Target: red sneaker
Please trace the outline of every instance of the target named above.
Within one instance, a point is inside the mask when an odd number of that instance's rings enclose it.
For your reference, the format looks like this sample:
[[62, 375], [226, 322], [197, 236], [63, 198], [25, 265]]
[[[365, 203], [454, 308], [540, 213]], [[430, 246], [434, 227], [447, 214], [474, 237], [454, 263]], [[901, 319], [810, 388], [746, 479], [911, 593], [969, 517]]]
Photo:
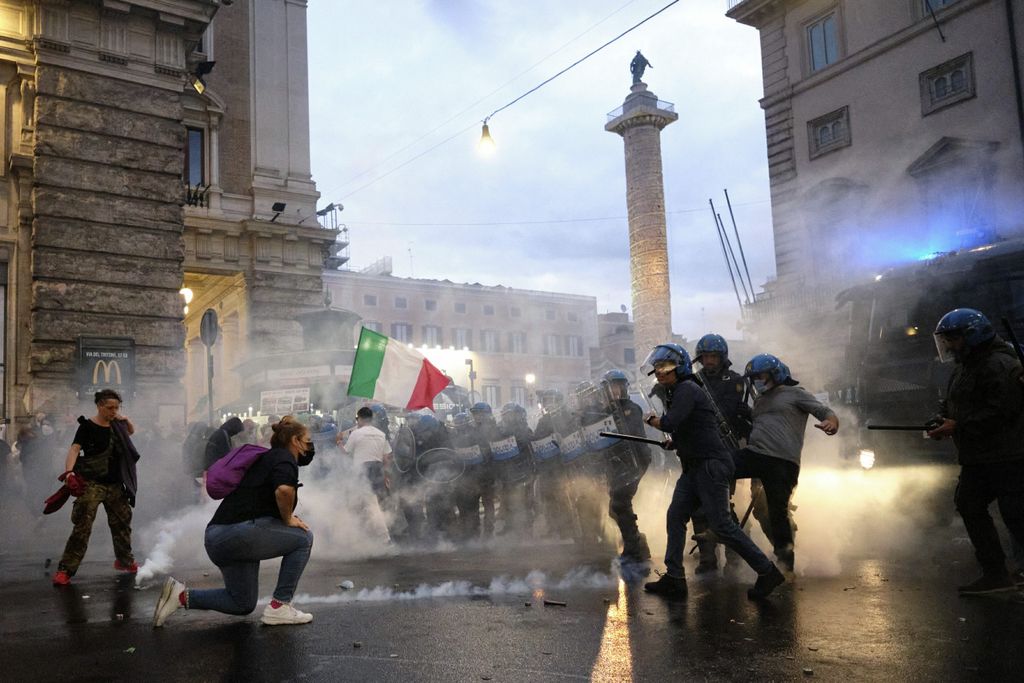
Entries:
[[52, 579], [52, 584], [55, 586], [66, 586], [71, 584], [71, 578], [67, 571], [63, 570], [58, 570], [54, 575]]
[[126, 565], [122, 564], [119, 560], [115, 560], [113, 567], [115, 570], [128, 573], [129, 574], [136, 574], [139, 568], [136, 562], [132, 561], [131, 565]]

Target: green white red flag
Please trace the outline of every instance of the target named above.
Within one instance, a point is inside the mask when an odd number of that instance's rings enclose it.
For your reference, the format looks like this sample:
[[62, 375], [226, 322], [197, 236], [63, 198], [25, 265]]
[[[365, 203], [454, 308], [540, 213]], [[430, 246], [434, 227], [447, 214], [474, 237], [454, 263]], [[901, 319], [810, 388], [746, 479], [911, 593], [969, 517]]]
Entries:
[[361, 331], [348, 388], [348, 395], [362, 397], [411, 410], [423, 408], [433, 408], [433, 398], [447, 387], [450, 380], [420, 353], [403, 343], [364, 327]]

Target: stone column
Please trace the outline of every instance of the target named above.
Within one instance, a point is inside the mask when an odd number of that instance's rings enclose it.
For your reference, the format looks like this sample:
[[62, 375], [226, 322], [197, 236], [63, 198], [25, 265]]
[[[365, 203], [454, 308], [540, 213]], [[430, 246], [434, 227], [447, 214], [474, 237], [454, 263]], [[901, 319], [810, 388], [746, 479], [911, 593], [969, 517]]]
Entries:
[[635, 349], [638, 361], [642, 361], [654, 346], [671, 340], [672, 332], [665, 207], [660, 142], [660, 131], [678, 118], [671, 104], [662, 102], [642, 82], [634, 84], [621, 109], [611, 113], [605, 130], [619, 134], [624, 138], [626, 176]]

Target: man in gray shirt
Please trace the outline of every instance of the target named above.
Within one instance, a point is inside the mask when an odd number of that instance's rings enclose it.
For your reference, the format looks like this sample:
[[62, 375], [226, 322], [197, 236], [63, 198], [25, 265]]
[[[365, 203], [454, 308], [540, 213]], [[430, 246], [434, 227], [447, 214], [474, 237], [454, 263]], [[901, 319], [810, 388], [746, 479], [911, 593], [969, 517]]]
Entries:
[[794, 564], [794, 538], [789, 513], [790, 498], [798, 480], [807, 416], [812, 414], [819, 422], [814, 426], [832, 436], [838, 431], [839, 423], [835, 413], [804, 389], [796, 386], [798, 382], [792, 378], [788, 367], [776, 357], [769, 354], [758, 354], [747, 364], [745, 374], [751, 383], [756, 397], [753, 406], [753, 425], [747, 446], [735, 454], [736, 478], [756, 478], [761, 480], [771, 523], [771, 539], [776, 557], [786, 570], [792, 572]]

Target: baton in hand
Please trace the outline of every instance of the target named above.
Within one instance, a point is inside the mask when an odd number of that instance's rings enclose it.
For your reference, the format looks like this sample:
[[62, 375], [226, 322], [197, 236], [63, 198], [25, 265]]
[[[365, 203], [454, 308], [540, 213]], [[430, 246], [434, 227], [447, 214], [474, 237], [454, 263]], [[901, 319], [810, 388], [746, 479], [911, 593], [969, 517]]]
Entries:
[[612, 432], [602, 431], [598, 434], [603, 437], [621, 439], [621, 440], [638, 442], [661, 446], [663, 446], [665, 442], [649, 438]]

